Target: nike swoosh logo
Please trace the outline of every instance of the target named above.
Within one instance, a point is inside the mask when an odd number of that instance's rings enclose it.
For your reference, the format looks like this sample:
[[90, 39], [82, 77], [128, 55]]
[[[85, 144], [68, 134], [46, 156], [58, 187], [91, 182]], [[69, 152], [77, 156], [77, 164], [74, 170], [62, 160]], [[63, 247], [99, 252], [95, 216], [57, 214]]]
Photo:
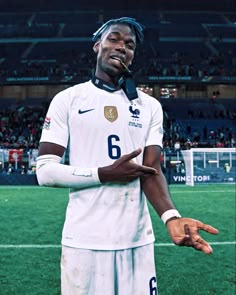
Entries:
[[91, 111], [95, 109], [91, 109], [83, 110], [79, 109], [78, 113], [81, 114], [83, 114]]

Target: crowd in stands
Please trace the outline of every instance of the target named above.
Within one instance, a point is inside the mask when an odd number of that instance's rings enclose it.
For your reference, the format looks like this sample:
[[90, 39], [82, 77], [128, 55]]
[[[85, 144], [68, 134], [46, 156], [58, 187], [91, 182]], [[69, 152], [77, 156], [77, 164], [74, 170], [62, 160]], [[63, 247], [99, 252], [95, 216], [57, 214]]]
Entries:
[[[8, 38], [12, 41], [1, 43], [0, 50], [0, 79], [24, 77], [47, 77], [51, 80], [86, 80], [91, 77], [95, 63], [95, 56], [92, 50], [92, 34], [105, 20], [104, 15], [99, 11], [85, 14], [72, 12], [66, 14], [28, 13], [17, 16], [3, 15], [0, 21], [0, 38], [4, 39]], [[144, 19], [148, 27], [145, 32], [144, 44], [138, 49], [133, 67], [134, 73], [143, 77], [154, 76], [174, 76], [178, 77], [189, 76], [201, 78], [207, 76], [227, 76], [232, 77], [236, 76], [235, 42], [226, 42], [216, 30], [227, 32], [228, 40], [234, 40], [235, 32], [234, 20], [230, 21], [230, 15], [207, 14], [203, 20], [201, 15], [176, 14], [149, 11], [149, 12], [138, 14], [138, 18]], [[220, 24], [217, 26], [203, 26], [201, 21], [213, 24]], [[40, 37], [49, 40], [41, 42]], [[171, 41], [162, 40], [170, 37]], [[192, 29], [193, 23], [197, 33]], [[24, 42], [16, 41], [23, 38]], [[187, 37], [184, 35], [188, 32]]]
[[[236, 72], [235, 68], [236, 64], [236, 60], [234, 56], [232, 56], [230, 52], [228, 54], [224, 54], [220, 52], [217, 54], [210, 54], [206, 56], [197, 55], [190, 55], [185, 52], [178, 52], [170, 52], [169, 58], [162, 58], [161, 55], [158, 57], [147, 56], [146, 63], [146, 67], [142, 68], [141, 72], [143, 76], [173, 76], [178, 77], [189, 76], [201, 78], [208, 76], [236, 76]], [[168, 46], [166, 49], [168, 50]]]
[[10, 109], [0, 110], [0, 148], [5, 149], [37, 149], [38, 147], [40, 137], [43, 123], [46, 112], [46, 106], [38, 106], [36, 107], [20, 107], [14, 110]]
[[[216, 76], [220, 77], [227, 76], [231, 77], [236, 76], [236, 58], [229, 52], [228, 54], [220, 52], [219, 53], [206, 56], [197, 55], [192, 55], [190, 59], [188, 52], [170, 52], [168, 57], [164, 57], [160, 54], [154, 53], [150, 50], [140, 49], [137, 53], [134, 64], [132, 69], [136, 76], [146, 77], [151, 76], [172, 76], [179, 77], [188, 76], [200, 78], [208, 76]], [[60, 53], [53, 61], [45, 58], [45, 56], [38, 56], [37, 59], [20, 60], [13, 65], [8, 65], [8, 62], [3, 62], [0, 71], [0, 78], [5, 79], [9, 77], [47, 77], [51, 80], [74, 80], [86, 80], [91, 77], [95, 63], [95, 56], [92, 51], [92, 43], [87, 51], [74, 50], [72, 49]], [[0, 59], [4, 59], [4, 55], [0, 50]], [[165, 51], [169, 51], [167, 47]]]
[[205, 125], [201, 133], [190, 125], [186, 126], [186, 129], [181, 128], [177, 120], [166, 120], [165, 125], [165, 129], [163, 141], [163, 145], [164, 149], [168, 152], [194, 148], [201, 147], [210, 147], [223, 148], [236, 147], [236, 131], [232, 127], [224, 126], [213, 129], [213, 128], [209, 129]]
[[[78, 16], [72, 12], [67, 17], [64, 13], [60, 15], [55, 14], [51, 16], [43, 13], [33, 14], [29, 12], [10, 19], [9, 15], [1, 15], [0, 26], [0, 39], [10, 38], [12, 42], [1, 42], [0, 47], [0, 82], [5, 83], [6, 79], [10, 78], [14, 79], [31, 78], [35, 80], [42, 78], [56, 83], [67, 82], [73, 84], [88, 80], [92, 76], [96, 61], [95, 55], [92, 49], [93, 44], [90, 38], [94, 30], [105, 21], [102, 13], [95, 14], [95, 21], [90, 21], [88, 14]], [[219, 77], [236, 77], [236, 58], [234, 53], [235, 43], [225, 42], [218, 33], [220, 28], [224, 31], [235, 33], [234, 19], [230, 20], [229, 16], [210, 13], [205, 17], [204, 24], [209, 20], [209, 24], [221, 24], [217, 27], [209, 26], [208, 29], [200, 23], [197, 14], [194, 20], [200, 29], [201, 40], [192, 42], [195, 33], [190, 26], [183, 24], [181, 19], [177, 19], [183, 26], [182, 35], [189, 31], [188, 36], [180, 35], [188, 41], [181, 41], [177, 31], [175, 33], [175, 17], [182, 17], [178, 14], [153, 13], [153, 18], [149, 18], [142, 10], [140, 17], [148, 21], [151, 29], [145, 38], [144, 44], [137, 50], [134, 63], [131, 67], [135, 78], [141, 77], [141, 80], [151, 76], [168, 77], [194, 77], [199, 79], [210, 76]], [[235, 108], [225, 107], [224, 111], [219, 111], [212, 106], [211, 114], [208, 114], [204, 105], [195, 107], [192, 102], [185, 117], [179, 117], [171, 116], [170, 110], [166, 110], [164, 104], [164, 151], [175, 151], [197, 147], [236, 147], [236, 134], [235, 127], [236, 113]], [[42, 128], [48, 105], [40, 104], [32, 106], [24, 104], [24, 106], [11, 106], [4, 108], [0, 107], [0, 149], [23, 149], [27, 151], [38, 148]], [[68, 37], [75, 38], [85, 37], [86, 42], [75, 41], [56, 42], [51, 39]], [[162, 40], [163, 36], [170, 37], [175, 40], [166, 42]], [[187, 13], [184, 17], [190, 17], [189, 24], [194, 16]], [[40, 38], [48, 38], [48, 42], [39, 42]], [[220, 126], [214, 123], [215, 121], [222, 122]], [[14, 167], [10, 167], [9, 172], [13, 171]], [[23, 174], [25, 167], [20, 167]], [[166, 28], [171, 21], [170, 29]], [[18, 42], [22, 38], [28, 40]], [[205, 119], [207, 124], [202, 125]], [[163, 32], [158, 30], [163, 27]], [[86, 31], [84, 24], [87, 24]], [[217, 96], [216, 92], [213, 96]]]
[[[201, 127], [199, 122], [203, 120], [203, 115], [204, 110], [194, 109], [194, 103], [191, 102], [190, 110], [188, 112], [188, 119], [191, 120], [186, 123], [185, 117], [181, 122], [181, 118], [175, 118], [171, 116], [165, 110], [165, 106], [163, 106], [164, 110], [164, 147], [166, 150], [187, 149], [194, 147], [236, 147], [236, 131], [233, 124], [235, 124], [236, 116], [235, 111], [231, 110], [224, 113], [215, 113], [215, 118], [216, 122], [222, 119], [222, 124], [210, 128], [209, 123], [211, 120], [214, 124], [214, 117], [204, 117], [208, 125]], [[12, 108], [0, 110], [0, 148], [13, 149], [22, 148], [27, 150], [32, 149], [37, 149], [48, 104], [40, 104], [37, 106], [24, 106], [13, 109]], [[194, 127], [194, 120], [200, 128]], [[176, 109], [178, 102], [176, 102], [174, 108]], [[193, 113], [196, 113], [194, 119], [193, 117]]]

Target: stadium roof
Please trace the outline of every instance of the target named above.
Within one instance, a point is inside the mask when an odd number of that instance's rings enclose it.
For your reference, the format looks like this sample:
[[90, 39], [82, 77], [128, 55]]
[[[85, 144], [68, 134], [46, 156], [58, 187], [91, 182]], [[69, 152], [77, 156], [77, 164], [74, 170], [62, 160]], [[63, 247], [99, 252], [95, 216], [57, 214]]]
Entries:
[[19, 1], [11, 0], [0, 0], [0, 12], [34, 11], [57, 10], [86, 9], [113, 9], [118, 10], [129, 9], [144, 9], [175, 10], [216, 11], [225, 11], [236, 12], [236, 7], [235, 0], [214, 0], [216, 1], [208, 0], [188, 0], [190, 1], [183, 0], [179, 1], [173, 0], [145, 0], [147, 1], [139, 0], [119, 0], [115, 3], [109, 0], [53, 0], [39, 0], [35, 1], [29, 0], [23, 0]]

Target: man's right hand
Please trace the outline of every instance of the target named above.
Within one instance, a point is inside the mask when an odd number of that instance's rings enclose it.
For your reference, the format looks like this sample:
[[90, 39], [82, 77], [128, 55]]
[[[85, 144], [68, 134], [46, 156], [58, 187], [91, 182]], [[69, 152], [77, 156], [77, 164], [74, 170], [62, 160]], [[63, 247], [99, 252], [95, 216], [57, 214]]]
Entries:
[[146, 166], [137, 164], [132, 160], [136, 157], [142, 152], [141, 148], [138, 149], [128, 154], [124, 155], [117, 160], [111, 165], [103, 167], [98, 168], [98, 172], [99, 178], [102, 183], [110, 182], [117, 183], [124, 183], [122, 184], [128, 183], [134, 180], [139, 177], [143, 176], [150, 175], [150, 174], [155, 175], [157, 174], [157, 170], [151, 167]]

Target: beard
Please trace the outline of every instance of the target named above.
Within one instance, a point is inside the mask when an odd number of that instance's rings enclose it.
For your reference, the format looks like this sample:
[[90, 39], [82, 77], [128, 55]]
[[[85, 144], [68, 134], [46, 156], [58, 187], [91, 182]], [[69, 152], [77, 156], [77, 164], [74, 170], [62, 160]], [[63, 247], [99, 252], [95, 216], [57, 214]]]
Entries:
[[122, 76], [123, 75], [123, 71], [119, 68], [108, 62], [108, 59], [106, 59], [103, 57], [97, 59], [96, 73], [99, 73], [100, 77], [101, 78], [108, 82], [109, 79], [111, 83], [115, 85], [117, 85], [119, 80]]

